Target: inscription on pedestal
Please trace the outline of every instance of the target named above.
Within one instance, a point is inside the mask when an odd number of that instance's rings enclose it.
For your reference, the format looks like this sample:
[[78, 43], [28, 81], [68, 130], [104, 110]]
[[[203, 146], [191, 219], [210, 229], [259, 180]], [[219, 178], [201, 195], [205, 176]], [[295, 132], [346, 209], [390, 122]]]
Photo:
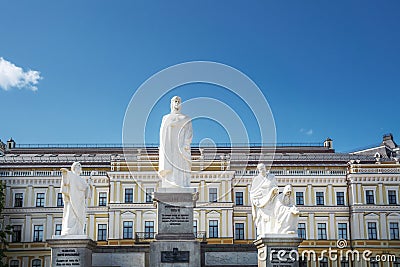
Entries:
[[55, 261], [56, 262], [56, 266], [81, 266], [80, 258], [80, 254], [76, 249], [72, 249], [68, 248], [70, 249], [61, 249], [58, 253], [57, 251], [56, 257], [57, 257]]
[[181, 225], [183, 223], [189, 223], [189, 214], [182, 214], [182, 210], [187, 212], [187, 209], [177, 206], [170, 205], [166, 205], [165, 208], [164, 213], [161, 214], [161, 221], [162, 223], [166, 223], [172, 226], [172, 225], [177, 226]]
[[173, 248], [173, 251], [162, 251], [161, 254], [161, 262], [166, 263], [174, 263], [185, 262], [189, 262], [189, 258], [190, 252], [188, 251], [179, 251], [178, 248]]

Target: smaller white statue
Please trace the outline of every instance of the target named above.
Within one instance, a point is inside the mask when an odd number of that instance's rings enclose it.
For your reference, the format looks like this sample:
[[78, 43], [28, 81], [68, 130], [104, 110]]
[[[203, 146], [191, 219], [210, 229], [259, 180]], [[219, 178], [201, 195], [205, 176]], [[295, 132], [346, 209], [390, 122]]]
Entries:
[[87, 183], [80, 175], [82, 171], [81, 164], [78, 162], [74, 162], [71, 167], [71, 171], [64, 168], [61, 169], [62, 172], [61, 191], [63, 198], [64, 204], [61, 236], [84, 235], [84, 230], [86, 215], [86, 201], [92, 197], [92, 179], [93, 171]]
[[295, 234], [297, 229], [297, 225], [299, 213], [298, 209], [293, 204], [292, 188], [289, 184], [285, 187], [283, 193], [279, 195], [279, 189], [274, 175], [267, 173], [265, 165], [261, 163], [257, 167], [259, 173], [253, 180], [250, 192], [250, 196], [252, 207], [252, 214], [258, 237], [262, 237], [266, 234]]

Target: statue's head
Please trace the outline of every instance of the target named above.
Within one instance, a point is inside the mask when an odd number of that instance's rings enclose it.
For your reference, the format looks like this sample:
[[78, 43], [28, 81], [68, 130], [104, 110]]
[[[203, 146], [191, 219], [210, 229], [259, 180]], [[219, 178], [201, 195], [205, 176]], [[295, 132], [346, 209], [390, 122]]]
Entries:
[[290, 196], [292, 193], [292, 185], [288, 184], [290, 185], [286, 185], [283, 191], [283, 194], [286, 196]]
[[259, 163], [257, 166], [257, 168], [259, 172], [259, 174], [263, 175], [261, 176], [266, 176], [266, 168], [264, 163]]
[[175, 96], [171, 98], [170, 109], [171, 107], [171, 114], [172, 112], [179, 113], [181, 109], [181, 98], [179, 96]]
[[71, 171], [76, 174], [79, 175], [81, 174], [82, 170], [81, 164], [78, 162], [74, 162], [71, 167]]

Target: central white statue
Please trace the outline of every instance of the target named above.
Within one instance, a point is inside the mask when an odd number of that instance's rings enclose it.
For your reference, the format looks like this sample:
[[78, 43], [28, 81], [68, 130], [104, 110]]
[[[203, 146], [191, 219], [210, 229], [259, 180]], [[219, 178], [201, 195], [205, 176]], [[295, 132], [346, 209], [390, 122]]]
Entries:
[[64, 204], [61, 236], [67, 237], [70, 236], [80, 236], [84, 235], [84, 228], [86, 216], [86, 200], [92, 197], [92, 179], [93, 171], [87, 183], [80, 175], [82, 171], [81, 164], [78, 162], [74, 162], [71, 167], [71, 171], [64, 168], [61, 169], [62, 173], [61, 190]]
[[290, 184], [284, 187], [283, 193], [279, 194], [279, 189], [274, 175], [267, 173], [265, 165], [261, 163], [257, 166], [259, 173], [255, 178], [254, 176], [250, 192], [250, 196], [252, 207], [252, 214], [257, 230], [257, 236], [259, 238], [268, 234], [296, 234], [299, 213], [298, 209], [293, 204], [292, 188]]
[[192, 126], [191, 119], [187, 116], [181, 113], [181, 98], [175, 95], [171, 100], [170, 109], [171, 107], [171, 113], [166, 115], [163, 117], [160, 129], [159, 165], [159, 175], [162, 180], [162, 187], [167, 188], [190, 187], [191, 171], [191, 150], [190, 146], [192, 139]]

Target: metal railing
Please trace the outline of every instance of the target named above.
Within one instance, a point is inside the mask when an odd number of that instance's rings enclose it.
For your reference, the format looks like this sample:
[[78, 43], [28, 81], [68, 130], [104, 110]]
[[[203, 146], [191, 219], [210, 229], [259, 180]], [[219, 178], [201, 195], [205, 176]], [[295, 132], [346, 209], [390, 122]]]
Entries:
[[[138, 143], [134, 144], [108, 143], [110, 144], [102, 143], [97, 144], [16, 144], [15, 148], [19, 149], [28, 148], [124, 148], [158, 148], [160, 144], [156, 143], [150, 143], [142, 144]], [[224, 148], [235, 147], [323, 147], [325, 143], [321, 142], [310, 142], [306, 143], [300, 142], [290, 142], [272, 143], [250, 142], [236, 143], [222, 142], [213, 144], [197, 143], [192, 143], [191, 148], [208, 147], [220, 147]]]
[[201, 242], [205, 242], [207, 241], [206, 232], [204, 231], [197, 231], [199, 232], [194, 232], [194, 235], [197, 240]]
[[135, 243], [148, 243], [154, 240], [156, 232], [136, 232], [135, 235]]

